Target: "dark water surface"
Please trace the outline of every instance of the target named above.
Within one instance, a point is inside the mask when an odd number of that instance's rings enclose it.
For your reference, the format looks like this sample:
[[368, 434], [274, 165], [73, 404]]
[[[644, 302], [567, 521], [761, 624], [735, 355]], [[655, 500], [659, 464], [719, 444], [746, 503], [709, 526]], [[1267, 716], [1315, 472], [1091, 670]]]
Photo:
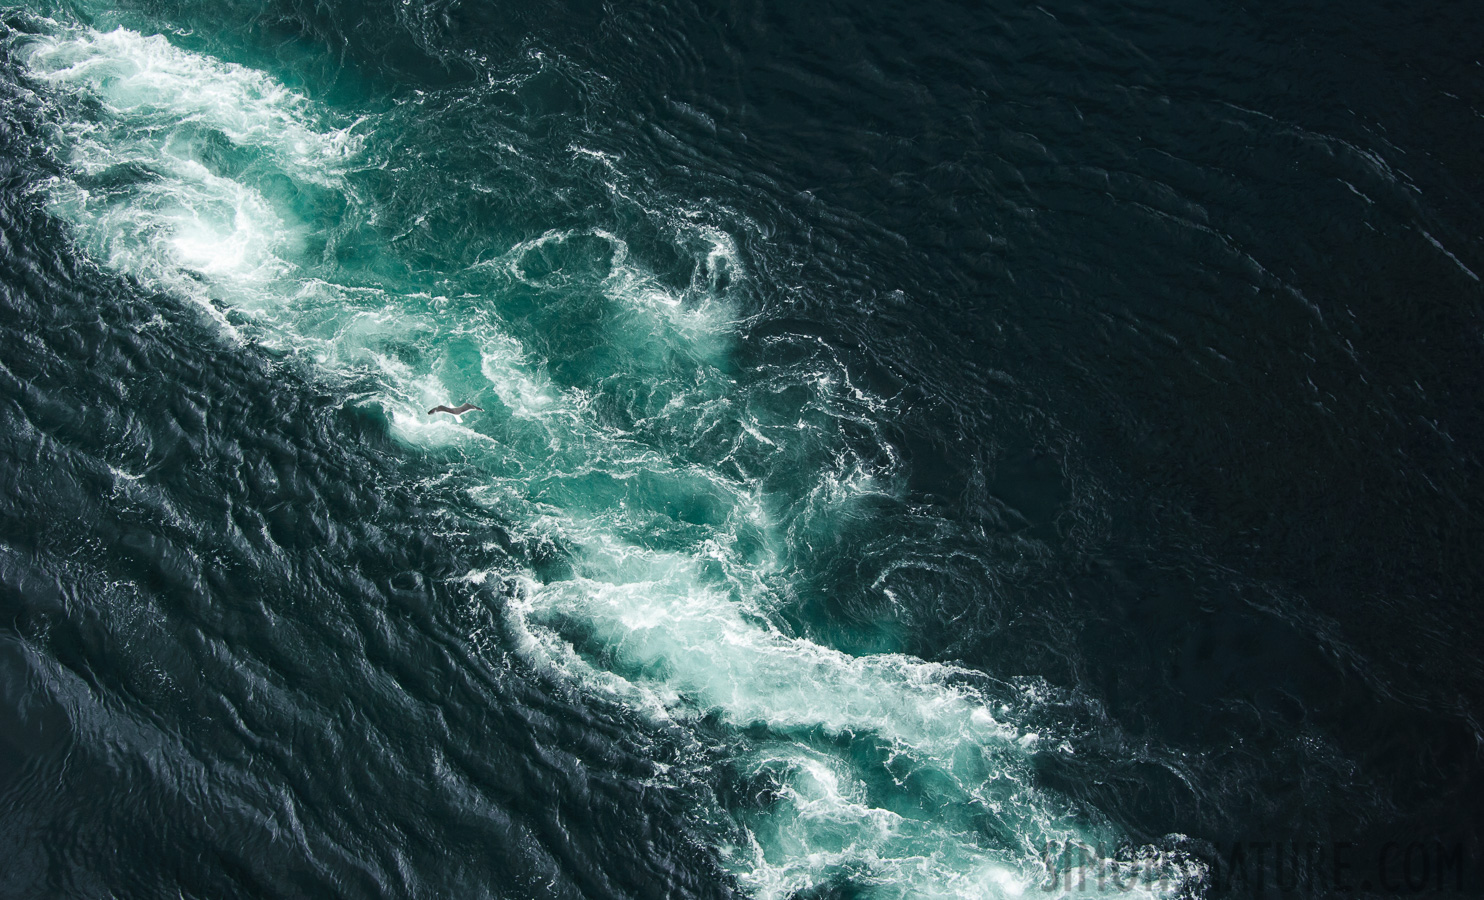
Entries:
[[[4, 9], [0, 56], [0, 840], [2, 897], [1051, 897], [1068, 891], [1068, 866], [1142, 876], [1113, 896], [1262, 895], [1262, 878], [1232, 879], [1233, 847], [1318, 845], [1327, 862], [1292, 875], [1308, 895], [1345, 894], [1330, 857], [1353, 843], [1356, 887], [1385, 848], [1418, 847], [1428, 876], [1369, 885], [1384, 893], [1471, 890], [1484, 855], [1484, 529], [1479, 456], [1484, 443], [1484, 7], [1469, 3], [788, 4], [385, 2], [39, 2]], [[467, 399], [485, 408], [456, 422], [425, 410]]]

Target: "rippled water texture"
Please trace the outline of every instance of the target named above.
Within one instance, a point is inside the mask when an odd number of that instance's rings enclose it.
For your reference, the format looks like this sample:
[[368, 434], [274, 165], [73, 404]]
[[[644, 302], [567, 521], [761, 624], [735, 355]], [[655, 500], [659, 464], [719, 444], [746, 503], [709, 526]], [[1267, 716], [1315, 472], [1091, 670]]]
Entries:
[[[145, 4], [11, 7], [4, 15], [3, 462], [0, 801], [15, 860], [0, 876], [5, 896], [1008, 897], [1072, 893], [1068, 859], [1119, 879], [1120, 897], [1220, 894], [1217, 847], [1229, 841], [1476, 841], [1479, 774], [1478, 460], [1480, 75], [1462, 36], [1484, 32], [1462, 5], [1453, 24], [1380, 11], [1314, 30], [1307, 11], [1040, 8], [1028, 10], [522, 7]], [[455, 418], [426, 410], [467, 401], [483, 409]]]

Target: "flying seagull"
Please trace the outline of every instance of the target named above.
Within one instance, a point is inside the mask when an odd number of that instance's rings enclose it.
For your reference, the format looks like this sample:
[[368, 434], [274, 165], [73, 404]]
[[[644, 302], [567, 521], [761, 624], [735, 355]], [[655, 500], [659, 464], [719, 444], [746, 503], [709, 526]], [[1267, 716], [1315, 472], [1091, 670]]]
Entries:
[[440, 412], [448, 413], [457, 416], [459, 416], [469, 411], [483, 411], [483, 409], [470, 403], [465, 403], [456, 408], [440, 405], [428, 411], [430, 416]]

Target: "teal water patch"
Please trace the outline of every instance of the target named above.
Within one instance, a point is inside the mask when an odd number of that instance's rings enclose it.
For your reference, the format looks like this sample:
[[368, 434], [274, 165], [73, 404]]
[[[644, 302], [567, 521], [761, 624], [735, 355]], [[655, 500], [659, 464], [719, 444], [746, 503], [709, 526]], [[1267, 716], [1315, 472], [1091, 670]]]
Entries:
[[[509, 585], [508, 613], [525, 659], [587, 690], [611, 695], [661, 722], [716, 724], [737, 736], [733, 775], [748, 788], [727, 814], [746, 838], [717, 849], [741, 885], [756, 897], [779, 898], [846, 885], [869, 897], [1015, 897], [1048, 880], [1047, 845], [1117, 846], [1120, 837], [1097, 816], [1038, 786], [1031, 761], [1041, 737], [1015, 723], [1036, 698], [993, 688], [978, 673], [893, 653], [855, 656], [797, 634], [780, 623], [806, 548], [873, 501], [899, 491], [889, 448], [867, 461], [838, 439], [843, 419], [868, 432], [889, 407], [851, 384], [848, 372], [782, 364], [760, 372], [737, 372], [732, 356], [748, 285], [747, 267], [730, 233], [682, 206], [648, 211], [688, 278], [648, 261], [612, 223], [547, 228], [501, 243], [520, 228], [507, 220], [437, 232], [455, 198], [426, 195], [437, 179], [392, 154], [417, 114], [403, 104], [350, 114], [326, 108], [267, 74], [180, 48], [163, 36], [47, 20], [13, 44], [46, 104], [52, 151], [63, 172], [43, 186], [43, 200], [91, 258], [146, 287], [194, 301], [237, 341], [289, 355], [353, 403], [377, 408], [407, 448], [446, 450], [464, 459], [458, 485], [530, 547], [556, 547], [565, 565], [464, 574], [464, 581]], [[579, 146], [567, 148], [571, 166], [588, 166], [609, 196], [623, 197], [621, 162]], [[1138, 894], [1178, 893], [1195, 872], [1173, 857], [1153, 866], [1166, 880], [1135, 886]], [[460, 419], [426, 414], [432, 405], [469, 400], [486, 411]], [[512, 181], [523, 151], [511, 144]]]

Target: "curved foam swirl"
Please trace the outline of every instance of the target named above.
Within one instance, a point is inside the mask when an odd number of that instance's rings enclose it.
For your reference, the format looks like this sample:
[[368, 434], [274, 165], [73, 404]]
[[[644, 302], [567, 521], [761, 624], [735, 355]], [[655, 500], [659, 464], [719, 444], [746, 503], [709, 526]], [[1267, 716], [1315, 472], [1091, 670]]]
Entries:
[[[447, 279], [387, 275], [395, 249], [378, 228], [378, 208], [355, 179], [378, 122], [342, 123], [267, 75], [176, 48], [164, 38], [53, 23], [19, 50], [34, 78], [50, 92], [58, 139], [53, 151], [68, 173], [46, 186], [47, 202], [93, 257], [147, 285], [191, 297], [254, 340], [288, 350], [385, 408], [399, 438], [411, 444], [459, 443], [481, 475], [469, 492], [531, 535], [568, 548], [572, 570], [559, 576], [524, 575], [510, 610], [532, 659], [668, 718], [707, 717], [743, 734], [734, 768], [756, 791], [733, 815], [750, 837], [723, 852], [742, 883], [760, 897], [783, 897], [844, 878], [883, 897], [1018, 895], [1047, 873], [1038, 851], [1047, 841], [1096, 843], [1116, 836], [1035, 783], [1028, 757], [1036, 738], [995, 717], [995, 703], [963, 671], [898, 655], [854, 657], [788, 633], [770, 617], [784, 578], [789, 509], [811, 506], [811, 497], [773, 498], [727, 452], [698, 464], [644, 437], [649, 424], [663, 420], [698, 443], [724, 420], [735, 439], [769, 453], [809, 427], [803, 419], [766, 430], [735, 399], [735, 379], [726, 373], [731, 314], [721, 282], [737, 279], [737, 251], [724, 233], [696, 225], [697, 271], [711, 273], [679, 291], [645, 270], [621, 236], [600, 228], [549, 231], [475, 265], [486, 287], [477, 292], [445, 290]], [[558, 304], [550, 329], [583, 327], [597, 374], [553, 375], [560, 361], [521, 340], [509, 325], [507, 307], [544, 302]], [[817, 474], [814, 490], [847, 494], [878, 490], [849, 460]], [[422, 410], [450, 398], [482, 400], [491, 412], [467, 423], [429, 419]], [[600, 415], [599, 400], [624, 399], [623, 415]], [[796, 388], [827, 391], [806, 373], [794, 373]], [[357, 241], [361, 270], [339, 252]]]

